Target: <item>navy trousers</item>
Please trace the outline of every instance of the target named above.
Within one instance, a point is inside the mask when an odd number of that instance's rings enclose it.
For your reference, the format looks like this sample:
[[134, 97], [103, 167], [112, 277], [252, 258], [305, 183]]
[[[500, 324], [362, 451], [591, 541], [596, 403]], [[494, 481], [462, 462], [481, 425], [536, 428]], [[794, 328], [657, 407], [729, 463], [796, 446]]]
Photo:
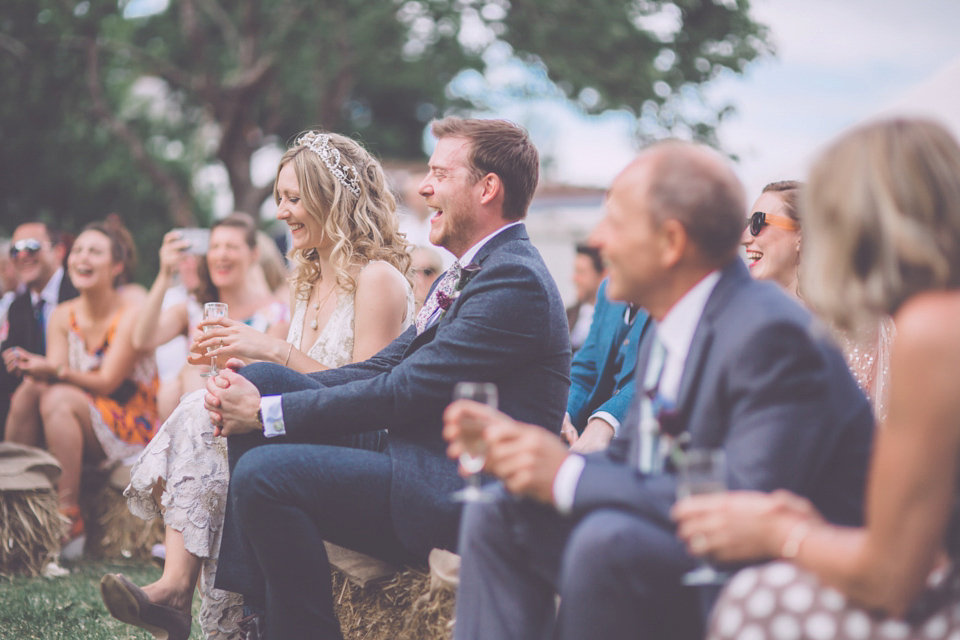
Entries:
[[[637, 514], [613, 509], [597, 509], [581, 518], [563, 517], [554, 508], [501, 493], [496, 502], [469, 504], [464, 511], [459, 548], [462, 560], [454, 637], [458, 640], [526, 640], [556, 638], [563, 640], [602, 638], [606, 640], [647, 639], [680, 640], [702, 638], [704, 628], [699, 590], [681, 585], [681, 575], [696, 566], [672, 531]], [[554, 597], [560, 595], [559, 609]]]
[[[231, 477], [221, 551], [218, 562], [217, 587], [243, 594], [247, 606], [266, 611], [266, 637], [273, 639], [342, 639], [339, 622], [334, 614], [330, 573], [323, 539], [392, 562], [407, 562], [411, 559], [394, 534], [390, 514], [391, 462], [384, 432], [372, 432], [356, 438], [325, 444], [291, 444], [282, 437], [268, 439], [257, 433], [228, 439]], [[322, 387], [315, 380], [278, 366], [253, 365], [240, 370], [265, 395]]]

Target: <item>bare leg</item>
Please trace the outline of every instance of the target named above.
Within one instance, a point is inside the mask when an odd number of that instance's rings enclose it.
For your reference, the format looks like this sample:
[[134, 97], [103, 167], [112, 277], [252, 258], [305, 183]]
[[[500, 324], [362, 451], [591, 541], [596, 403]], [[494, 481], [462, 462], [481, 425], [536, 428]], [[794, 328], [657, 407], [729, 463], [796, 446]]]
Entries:
[[201, 569], [201, 559], [186, 550], [182, 533], [167, 525], [165, 533], [166, 558], [162, 576], [158, 581], [142, 587], [152, 603], [163, 605], [190, 612], [193, 596]]
[[20, 444], [38, 447], [42, 446], [42, 425], [39, 407], [41, 395], [48, 389], [48, 384], [25, 377], [12, 395], [10, 407], [5, 426], [5, 441]]
[[83, 458], [93, 461], [102, 460], [105, 455], [93, 431], [87, 397], [85, 393], [76, 387], [64, 384], [56, 384], [49, 387], [42, 395], [40, 401], [40, 412], [48, 449], [61, 464], [62, 472], [59, 484], [59, 498], [61, 508], [78, 507], [78, 501]]

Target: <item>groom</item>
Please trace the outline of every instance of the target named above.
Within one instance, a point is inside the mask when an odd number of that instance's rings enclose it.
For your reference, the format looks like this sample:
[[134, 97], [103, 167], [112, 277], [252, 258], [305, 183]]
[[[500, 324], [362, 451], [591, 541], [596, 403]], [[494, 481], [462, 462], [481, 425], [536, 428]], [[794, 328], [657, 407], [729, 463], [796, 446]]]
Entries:
[[[570, 348], [563, 304], [554, 282], [522, 225], [538, 179], [538, 153], [524, 130], [506, 121], [446, 118], [431, 125], [437, 144], [419, 192], [436, 213], [431, 222], [430, 241], [451, 251], [459, 260], [437, 282], [415, 324], [373, 359], [305, 376], [273, 364], [253, 364], [208, 385], [207, 408], [229, 438], [231, 483], [216, 587], [243, 594], [247, 605], [265, 612], [266, 638], [342, 638], [334, 611], [324, 540], [393, 562], [424, 561], [432, 547], [455, 549], [461, 508], [449, 495], [462, 486], [455, 463], [445, 458], [441, 416], [458, 381], [488, 381], [498, 384], [501, 410], [515, 418], [559, 431], [569, 385]], [[361, 449], [360, 436], [386, 429], [386, 442]]]

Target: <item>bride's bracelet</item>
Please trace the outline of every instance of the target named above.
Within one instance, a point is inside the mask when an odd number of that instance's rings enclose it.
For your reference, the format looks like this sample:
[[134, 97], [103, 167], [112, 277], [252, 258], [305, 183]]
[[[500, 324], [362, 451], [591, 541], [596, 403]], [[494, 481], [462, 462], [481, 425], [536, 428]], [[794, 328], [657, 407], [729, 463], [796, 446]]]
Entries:
[[286, 367], [288, 364], [292, 351], [293, 347], [293, 343], [289, 343], [289, 346], [283, 366]]

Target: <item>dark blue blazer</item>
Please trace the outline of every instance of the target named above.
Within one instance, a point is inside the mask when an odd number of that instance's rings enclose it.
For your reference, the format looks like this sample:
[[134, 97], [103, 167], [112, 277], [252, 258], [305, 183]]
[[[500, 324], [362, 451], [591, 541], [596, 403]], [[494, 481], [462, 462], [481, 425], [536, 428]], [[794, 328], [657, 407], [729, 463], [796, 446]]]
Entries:
[[[850, 373], [843, 356], [821, 324], [773, 283], [753, 281], [741, 259], [735, 259], [722, 269], [722, 275], [708, 301], [694, 335], [681, 380], [676, 412], [669, 420], [673, 429], [690, 433], [692, 448], [724, 448], [727, 460], [728, 485], [732, 489], [772, 490], [783, 487], [809, 498], [827, 519], [840, 524], [861, 524], [866, 472], [873, 432], [871, 407]], [[589, 455], [575, 493], [574, 513], [582, 515], [593, 509], [607, 506], [635, 511], [672, 529], [668, 511], [675, 500], [676, 484], [673, 473], [645, 477], [629, 461], [635, 459], [637, 429], [633, 410], [618, 439], [606, 451]], [[649, 346], [639, 355], [637, 371], [645, 372]]]
[[391, 511], [396, 532], [408, 550], [424, 558], [433, 547], [455, 549], [461, 507], [449, 495], [462, 486], [455, 462], [446, 458], [442, 430], [442, 413], [451, 400], [453, 387], [458, 381], [489, 381], [498, 384], [500, 409], [515, 418], [559, 432], [569, 388], [570, 344], [564, 307], [556, 285], [522, 224], [503, 231], [483, 246], [473, 261], [480, 266], [439, 322], [418, 336], [413, 326], [375, 356], [365, 361], [310, 375], [327, 388], [282, 394], [282, 408], [289, 442], [325, 442], [337, 437], [387, 428], [392, 466]]
[[574, 355], [571, 367], [571, 387], [566, 409], [574, 426], [582, 433], [590, 416], [597, 411], [607, 411], [622, 424], [625, 420], [634, 395], [635, 387], [633, 383], [638, 351], [642, 340], [652, 334], [652, 323], [647, 313], [641, 309], [637, 310], [633, 323], [624, 322], [628, 307], [626, 303], [610, 301], [606, 295], [608, 281], [604, 280], [600, 285], [593, 317], [588, 335], [581, 349]]

